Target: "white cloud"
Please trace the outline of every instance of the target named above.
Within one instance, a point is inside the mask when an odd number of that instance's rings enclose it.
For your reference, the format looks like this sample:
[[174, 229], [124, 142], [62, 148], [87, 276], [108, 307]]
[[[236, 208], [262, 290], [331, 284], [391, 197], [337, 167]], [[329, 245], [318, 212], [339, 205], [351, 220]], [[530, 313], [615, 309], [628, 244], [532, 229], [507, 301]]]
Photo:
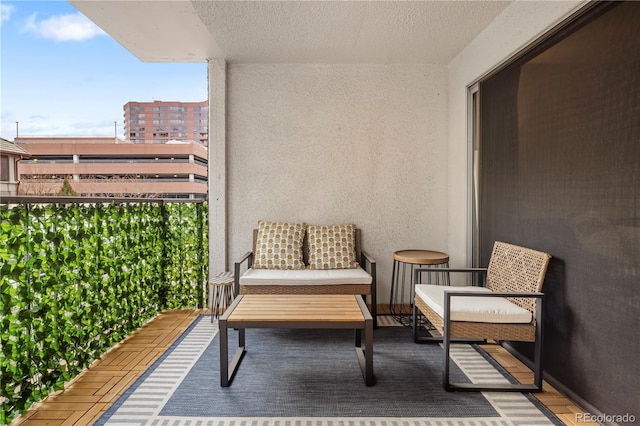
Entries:
[[36, 12], [26, 19], [27, 20], [21, 31], [38, 35], [43, 38], [58, 41], [81, 41], [90, 39], [96, 36], [105, 35], [105, 33], [90, 20], [80, 13], [61, 15], [56, 15], [49, 18], [38, 21]]
[[8, 21], [9, 20], [12, 13], [15, 9], [14, 5], [10, 5], [2, 4], [0, 2], [0, 22]]

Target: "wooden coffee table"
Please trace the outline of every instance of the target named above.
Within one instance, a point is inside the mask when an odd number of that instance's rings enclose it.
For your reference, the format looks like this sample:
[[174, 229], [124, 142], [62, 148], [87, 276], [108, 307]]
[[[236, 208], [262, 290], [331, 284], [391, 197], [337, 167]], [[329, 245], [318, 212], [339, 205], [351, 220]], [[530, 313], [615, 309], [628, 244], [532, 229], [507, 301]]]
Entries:
[[[251, 294], [238, 296], [219, 320], [220, 352], [220, 374], [221, 386], [225, 387], [229, 386], [245, 354], [245, 329], [250, 328], [322, 329], [355, 329], [355, 349], [366, 386], [374, 385], [373, 362], [373, 319], [361, 295], [285, 295]], [[239, 347], [230, 363], [228, 359], [228, 328], [238, 329]], [[364, 330], [364, 348], [362, 344]]]

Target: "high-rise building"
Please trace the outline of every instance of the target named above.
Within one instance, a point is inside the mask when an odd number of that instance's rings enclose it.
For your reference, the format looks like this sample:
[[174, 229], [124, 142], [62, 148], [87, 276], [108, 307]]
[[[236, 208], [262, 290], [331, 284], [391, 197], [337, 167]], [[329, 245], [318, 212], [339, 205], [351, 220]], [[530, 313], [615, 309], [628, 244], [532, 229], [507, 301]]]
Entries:
[[197, 142], [176, 141], [159, 144], [136, 144], [110, 137], [17, 137], [14, 142], [30, 153], [31, 157], [20, 161], [20, 180], [19, 195], [57, 195], [66, 179], [79, 196], [169, 198], [203, 199], [207, 196], [208, 156], [206, 147]]
[[193, 141], [208, 146], [208, 101], [196, 102], [161, 101], [145, 102], [138, 102], [130, 101], [124, 105], [124, 119], [125, 139], [132, 143], [138, 144], [147, 143], [165, 143], [172, 140], [185, 141]]

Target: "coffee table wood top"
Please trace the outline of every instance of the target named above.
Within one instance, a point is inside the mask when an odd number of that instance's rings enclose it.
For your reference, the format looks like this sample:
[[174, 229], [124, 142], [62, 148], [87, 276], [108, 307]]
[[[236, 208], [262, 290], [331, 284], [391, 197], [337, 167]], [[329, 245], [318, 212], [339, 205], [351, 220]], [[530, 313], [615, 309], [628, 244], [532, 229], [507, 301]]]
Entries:
[[237, 324], [245, 322], [252, 323], [258, 321], [262, 323], [286, 323], [356, 323], [365, 321], [365, 316], [368, 312], [364, 313], [356, 295], [282, 295], [260, 294], [249, 294], [238, 297], [227, 319], [231, 323]]

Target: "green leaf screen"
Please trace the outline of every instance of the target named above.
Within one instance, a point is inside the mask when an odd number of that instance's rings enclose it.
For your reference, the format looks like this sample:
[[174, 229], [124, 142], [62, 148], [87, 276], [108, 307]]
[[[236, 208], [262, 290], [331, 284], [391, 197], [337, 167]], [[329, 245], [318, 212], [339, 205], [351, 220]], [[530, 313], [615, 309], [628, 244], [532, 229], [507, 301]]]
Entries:
[[166, 308], [202, 307], [205, 299], [205, 282], [207, 275], [207, 208], [205, 203], [166, 203], [157, 201], [145, 203], [29, 204], [0, 205], [1, 232], [0, 237], [0, 424], [7, 424], [16, 416], [51, 392], [62, 389], [66, 383], [115, 344]]

